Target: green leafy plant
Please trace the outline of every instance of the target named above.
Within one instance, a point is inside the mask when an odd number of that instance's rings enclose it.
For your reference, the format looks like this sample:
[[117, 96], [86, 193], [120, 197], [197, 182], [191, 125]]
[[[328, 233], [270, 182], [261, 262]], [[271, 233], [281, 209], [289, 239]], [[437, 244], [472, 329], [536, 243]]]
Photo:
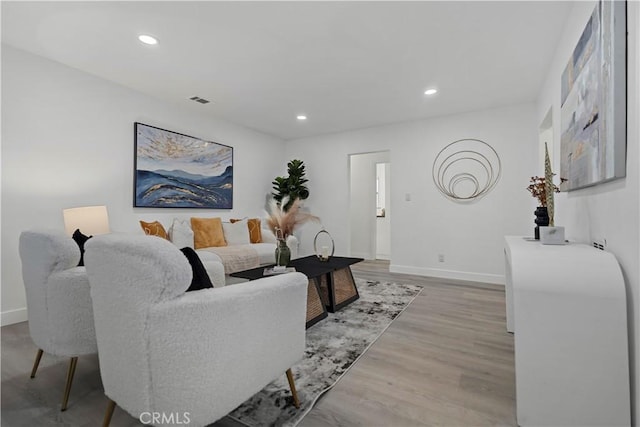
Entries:
[[288, 177], [277, 176], [272, 183], [274, 192], [272, 194], [273, 198], [280, 204], [284, 201], [282, 208], [285, 212], [291, 208], [295, 200], [306, 200], [309, 196], [309, 191], [305, 184], [309, 181], [305, 177], [305, 166], [303, 161], [295, 159], [287, 163], [288, 171]]

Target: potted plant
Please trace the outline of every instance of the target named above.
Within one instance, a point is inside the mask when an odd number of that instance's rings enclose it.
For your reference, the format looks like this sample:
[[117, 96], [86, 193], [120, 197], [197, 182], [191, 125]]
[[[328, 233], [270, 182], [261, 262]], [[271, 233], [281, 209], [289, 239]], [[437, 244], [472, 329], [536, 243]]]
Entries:
[[[274, 191], [272, 194], [273, 198], [279, 203], [285, 202], [282, 207], [284, 211], [288, 211], [292, 207], [295, 200], [306, 200], [309, 196], [309, 191], [305, 184], [309, 181], [305, 177], [305, 166], [303, 161], [295, 159], [288, 162], [288, 177], [276, 177], [272, 183]], [[287, 201], [283, 201], [286, 196]]]
[[277, 246], [275, 255], [277, 266], [284, 266], [290, 261], [290, 251], [286, 244], [288, 236], [292, 234], [296, 227], [310, 220], [319, 221], [318, 217], [302, 210], [302, 200], [309, 198], [309, 191], [306, 185], [308, 181], [305, 176], [305, 166], [302, 160], [294, 159], [287, 163], [288, 177], [279, 176], [272, 181], [274, 191], [267, 202], [267, 225], [276, 236]]
[[[527, 189], [540, 204], [534, 213], [536, 216], [535, 240], [540, 240], [540, 227], [554, 227], [554, 193], [560, 193], [560, 188], [553, 183], [553, 176], [556, 174], [552, 174], [547, 145], [545, 142], [545, 177], [533, 176], [530, 180], [530, 184]], [[561, 183], [567, 180], [563, 178], [560, 178]], [[561, 239], [564, 241], [564, 237]]]

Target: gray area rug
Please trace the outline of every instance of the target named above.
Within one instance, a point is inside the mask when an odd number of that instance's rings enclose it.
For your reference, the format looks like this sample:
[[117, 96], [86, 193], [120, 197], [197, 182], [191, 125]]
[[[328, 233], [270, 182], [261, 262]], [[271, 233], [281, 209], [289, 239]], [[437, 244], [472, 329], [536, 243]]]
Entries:
[[298, 410], [293, 406], [290, 390], [285, 375], [271, 383], [231, 413], [229, 417], [249, 426], [295, 426], [311, 409], [317, 399], [333, 385], [386, 329], [391, 323], [413, 300], [422, 290], [421, 286], [366, 281], [355, 278], [360, 298], [337, 313], [329, 313], [328, 317], [322, 320], [306, 331], [306, 346], [304, 358], [292, 368], [301, 406]]

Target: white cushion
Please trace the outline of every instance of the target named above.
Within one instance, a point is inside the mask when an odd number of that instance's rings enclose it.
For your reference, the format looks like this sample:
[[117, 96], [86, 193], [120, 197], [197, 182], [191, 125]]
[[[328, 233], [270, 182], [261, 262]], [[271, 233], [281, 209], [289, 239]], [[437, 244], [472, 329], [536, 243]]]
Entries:
[[222, 263], [222, 259], [216, 254], [208, 250], [204, 249], [197, 249], [196, 252], [198, 256], [203, 263], [206, 261], [217, 262]]
[[255, 249], [258, 254], [260, 264], [262, 265], [275, 263], [275, 250], [276, 246], [272, 243], [256, 243], [251, 245], [251, 248]]
[[262, 228], [261, 232], [262, 236], [262, 242], [265, 243], [277, 243], [277, 241], [276, 237], [272, 231], [270, 229], [266, 228]]
[[169, 230], [169, 238], [178, 248], [182, 248], [187, 247], [194, 248], [194, 234], [192, 229], [190, 225], [190, 221], [186, 220], [182, 220], [175, 218]]
[[223, 223], [223, 230], [225, 239], [228, 245], [237, 245], [250, 244], [250, 239], [248, 226], [246, 220], [242, 220], [234, 223]]
[[212, 252], [205, 250], [199, 249], [201, 250], [196, 250], [196, 255], [197, 254], [206, 270], [209, 277], [214, 287], [220, 287], [225, 285], [225, 274], [224, 267], [222, 263], [222, 259], [216, 254]]
[[225, 273], [223, 264], [221, 262], [208, 260], [201, 260], [202, 263], [214, 287], [220, 287], [225, 286], [226, 281], [225, 278]]

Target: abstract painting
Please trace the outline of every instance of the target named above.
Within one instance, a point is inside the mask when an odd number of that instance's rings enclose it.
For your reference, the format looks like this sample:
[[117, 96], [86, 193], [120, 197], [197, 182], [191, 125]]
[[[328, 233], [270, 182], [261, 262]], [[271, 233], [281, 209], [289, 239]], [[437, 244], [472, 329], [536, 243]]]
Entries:
[[600, 1], [596, 6], [586, 26], [562, 75], [561, 88], [561, 154], [560, 177], [567, 179], [559, 188], [569, 191], [624, 177], [626, 173], [626, 1]]
[[134, 207], [231, 209], [233, 198], [233, 148], [225, 145], [200, 139], [136, 122], [134, 127], [135, 139], [135, 162]]

